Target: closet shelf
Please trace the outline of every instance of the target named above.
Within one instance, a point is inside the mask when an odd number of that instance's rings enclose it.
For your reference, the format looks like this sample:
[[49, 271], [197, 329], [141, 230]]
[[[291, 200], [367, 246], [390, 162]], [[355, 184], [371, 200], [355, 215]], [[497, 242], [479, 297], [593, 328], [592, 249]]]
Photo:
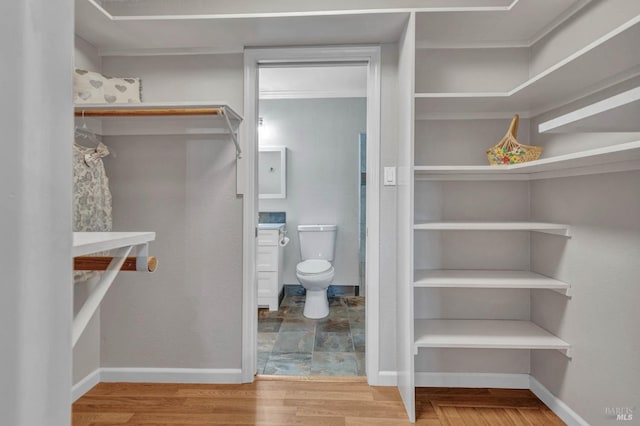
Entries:
[[539, 133], [552, 132], [560, 133], [567, 132], [640, 132], [640, 86], [587, 106], [545, 122], [539, 124]]
[[528, 271], [502, 270], [441, 270], [432, 269], [428, 270], [416, 270], [414, 273], [414, 287], [419, 288], [493, 288], [536, 289], [568, 290], [570, 286], [566, 283], [540, 274]]
[[[505, 92], [484, 92], [415, 93], [415, 119], [432, 119], [482, 117], [491, 118], [511, 116], [517, 111], [524, 119], [533, 116], [574, 99], [586, 90], [592, 90], [598, 86], [602, 88], [635, 76], [640, 73], [640, 31], [640, 15], [638, 15], [588, 45], [537, 74], [513, 89]], [[611, 55], [611, 52], [625, 52], [625, 55]]]
[[414, 166], [416, 180], [531, 180], [612, 172], [640, 169], [640, 141], [634, 141], [615, 145], [541, 159], [524, 163], [500, 166], [478, 165], [468, 165]]
[[439, 320], [415, 320], [415, 350], [422, 348], [478, 348], [501, 349], [554, 349], [562, 351], [569, 357], [570, 345], [566, 342], [543, 329], [530, 321], [510, 320]]
[[80, 104], [75, 106], [76, 126], [87, 126], [90, 131], [103, 136], [149, 136], [172, 135], [230, 135], [236, 147], [238, 157], [241, 153], [241, 149], [237, 140], [237, 132], [243, 118], [224, 102], [162, 102], [158, 103], [110, 104]]
[[477, 222], [455, 221], [447, 221], [445, 222], [430, 222], [418, 223], [414, 225], [414, 230], [418, 231], [429, 230], [433, 231], [437, 230], [446, 231], [528, 231], [548, 233], [570, 237], [570, 225], [536, 222]]
[[82, 256], [88, 254], [115, 249], [123, 247], [143, 244], [155, 240], [155, 232], [73, 232], [73, 246], [72, 253], [73, 257]]

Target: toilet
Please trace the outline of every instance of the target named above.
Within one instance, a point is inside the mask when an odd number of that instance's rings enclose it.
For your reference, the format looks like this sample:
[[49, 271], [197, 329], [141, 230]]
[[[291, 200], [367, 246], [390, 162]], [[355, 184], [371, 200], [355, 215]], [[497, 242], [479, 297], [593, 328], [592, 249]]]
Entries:
[[327, 290], [335, 275], [334, 267], [332, 265], [334, 254], [337, 225], [298, 225], [298, 232], [302, 261], [296, 265], [296, 276], [300, 283], [306, 290], [306, 297], [303, 315], [311, 319], [318, 319], [326, 317], [329, 313], [329, 307], [327, 295]]

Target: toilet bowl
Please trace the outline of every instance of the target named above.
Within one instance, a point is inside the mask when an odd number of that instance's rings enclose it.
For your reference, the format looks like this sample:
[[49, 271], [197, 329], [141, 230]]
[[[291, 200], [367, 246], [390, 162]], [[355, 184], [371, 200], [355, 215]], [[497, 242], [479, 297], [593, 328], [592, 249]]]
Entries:
[[332, 282], [335, 275], [335, 271], [332, 265], [326, 260], [314, 259], [310, 259], [299, 263], [296, 268], [296, 275], [299, 282], [306, 290], [305, 304], [303, 314], [306, 318], [317, 319], [326, 317], [329, 313], [329, 307], [327, 295], [327, 289]]
[[296, 275], [299, 282], [307, 290], [303, 315], [311, 319], [318, 319], [326, 317], [329, 313], [329, 306], [327, 296], [327, 290], [335, 275], [335, 270], [331, 263], [333, 260], [337, 225], [298, 225], [298, 232], [302, 261], [296, 265]]

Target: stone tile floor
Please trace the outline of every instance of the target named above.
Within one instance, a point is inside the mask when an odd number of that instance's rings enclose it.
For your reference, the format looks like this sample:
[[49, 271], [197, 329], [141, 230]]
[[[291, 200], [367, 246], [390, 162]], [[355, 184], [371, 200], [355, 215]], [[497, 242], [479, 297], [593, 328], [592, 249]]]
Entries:
[[365, 375], [365, 297], [345, 295], [329, 296], [330, 313], [326, 318], [317, 320], [308, 319], [303, 316], [304, 296], [296, 295], [289, 295], [284, 298], [278, 311], [272, 313], [267, 309], [259, 309], [258, 318], [258, 360], [257, 373], [269, 375], [291, 375], [350, 376]]

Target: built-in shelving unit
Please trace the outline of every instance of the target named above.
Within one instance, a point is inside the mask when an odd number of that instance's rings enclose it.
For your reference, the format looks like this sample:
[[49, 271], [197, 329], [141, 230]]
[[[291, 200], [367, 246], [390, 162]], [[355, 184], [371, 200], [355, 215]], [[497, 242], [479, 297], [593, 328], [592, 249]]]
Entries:
[[415, 350], [422, 348], [456, 348], [511, 349], [556, 349], [567, 353], [571, 346], [566, 342], [533, 323], [529, 321], [507, 320], [415, 320]]
[[570, 226], [561, 224], [534, 222], [477, 222], [455, 221], [447, 221], [445, 222], [428, 222], [418, 223], [414, 225], [414, 230], [419, 231], [516, 231], [528, 231], [548, 233], [570, 236]]
[[413, 167], [417, 180], [531, 180], [602, 173], [608, 171], [614, 171], [640, 169], [640, 141], [635, 141], [546, 158], [518, 164], [493, 166], [485, 165], [451, 165], [417, 166]]
[[[415, 93], [416, 102], [415, 111], [416, 119], [443, 118], [461, 118], [486, 115], [507, 117], [517, 110], [524, 119], [584, 94], [584, 90], [592, 90], [599, 85], [610, 85], [612, 76], [618, 81], [640, 74], [640, 46], [637, 42], [640, 38], [640, 16], [636, 16], [588, 45], [533, 76], [515, 88], [505, 92], [473, 92]], [[624, 55], [611, 55], [611, 52], [625, 52]]]
[[558, 117], [540, 124], [538, 128], [540, 133], [551, 132], [636, 132], [640, 131], [640, 86], [632, 89]]
[[[451, 17], [469, 25], [450, 37], [437, 17], [414, 15], [399, 46], [399, 93], [409, 98], [399, 111], [401, 127], [398, 160], [401, 182], [398, 188], [398, 289], [396, 295], [398, 306], [398, 386], [411, 420], [415, 420], [415, 387], [432, 383], [458, 385], [449, 372], [469, 372], [470, 349], [487, 349], [505, 364], [475, 359], [471, 364], [500, 375], [518, 371], [529, 373], [519, 362], [529, 362], [527, 353], [503, 353], [501, 349], [536, 350], [558, 350], [570, 357], [571, 343], [565, 340], [562, 314], [542, 318], [539, 302], [562, 296], [551, 294], [550, 290], [569, 298], [581, 286], [565, 266], [564, 250], [581, 242], [568, 240], [573, 234], [572, 221], [580, 218], [561, 214], [563, 196], [552, 191], [553, 185], [534, 181], [640, 170], [640, 141], [636, 135], [619, 134], [640, 132], [640, 86], [640, 14], [630, 6], [628, 14], [597, 29], [588, 20], [604, 12], [604, 3], [574, 4], [545, 28], [521, 30], [525, 43], [490, 39], [502, 26], [491, 27], [491, 18], [464, 16]], [[515, 113], [532, 120], [523, 122], [520, 136], [523, 143], [545, 147], [541, 159], [520, 164], [489, 166], [483, 151], [502, 136]], [[442, 372], [437, 348], [457, 350]], [[519, 12], [513, 11], [493, 23], [519, 19]], [[599, 132], [603, 135], [588, 134], [582, 145], [578, 133]], [[556, 362], [545, 354], [536, 354], [547, 362]], [[538, 4], [523, 2], [522, 7], [537, 8]], [[563, 107], [562, 114], [548, 114]], [[539, 120], [544, 113], [551, 118]], [[574, 133], [568, 136], [550, 133]]]
[[565, 290], [569, 290], [569, 284], [543, 275], [528, 271], [500, 270], [441, 270], [429, 269], [431, 270], [416, 270], [414, 273], [414, 287], [425, 288], [503, 288], [526, 289], [542, 289]]
[[162, 102], [158, 103], [108, 104], [81, 104], [75, 106], [76, 126], [86, 127], [95, 134], [105, 136], [148, 136], [171, 135], [230, 135], [236, 147], [239, 156], [241, 151], [237, 138], [238, 128], [243, 118], [224, 102]]

